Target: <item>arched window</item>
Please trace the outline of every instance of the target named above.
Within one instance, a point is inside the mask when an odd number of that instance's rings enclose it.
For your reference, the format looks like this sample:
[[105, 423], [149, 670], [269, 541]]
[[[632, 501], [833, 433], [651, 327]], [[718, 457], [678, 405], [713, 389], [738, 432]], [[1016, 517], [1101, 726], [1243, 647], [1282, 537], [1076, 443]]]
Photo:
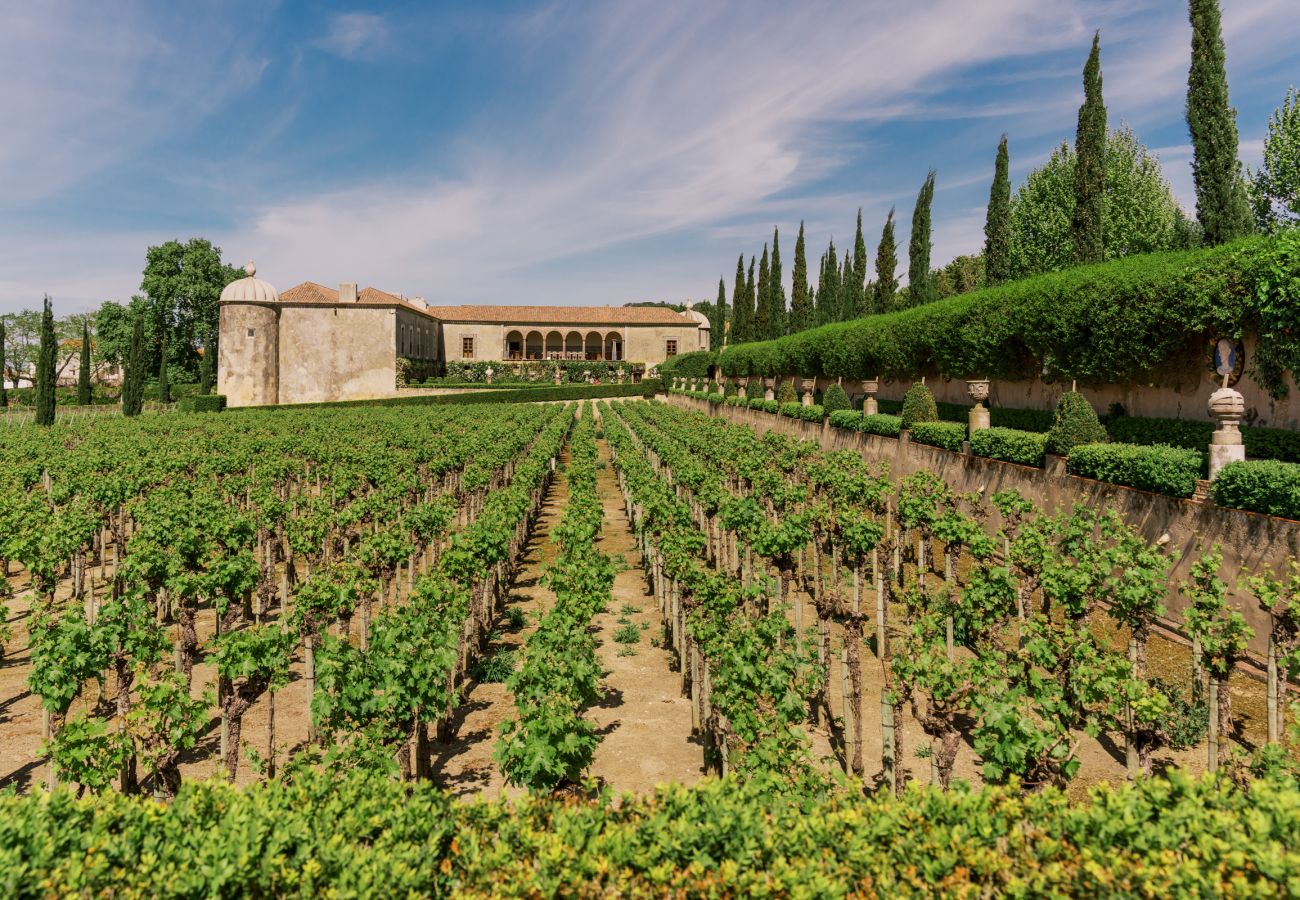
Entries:
[[587, 334], [585, 341], [585, 355], [587, 360], [598, 360], [602, 358], [603, 342], [602, 336], [598, 332], [592, 331]]

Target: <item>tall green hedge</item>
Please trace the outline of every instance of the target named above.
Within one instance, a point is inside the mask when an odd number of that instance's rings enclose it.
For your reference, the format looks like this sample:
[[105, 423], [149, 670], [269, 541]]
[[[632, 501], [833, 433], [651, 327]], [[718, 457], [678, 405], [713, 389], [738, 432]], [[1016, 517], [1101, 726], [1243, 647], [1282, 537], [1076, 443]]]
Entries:
[[718, 354], [708, 351], [695, 351], [668, 358], [657, 366], [660, 377], [668, 381], [675, 377], [696, 378], [708, 377], [710, 367], [716, 364]]
[[1300, 465], [1275, 461], [1247, 461], [1230, 463], [1220, 471], [1213, 483], [1211, 493], [1216, 504], [1224, 506], [1300, 520]]
[[1209, 249], [1137, 256], [1038, 276], [945, 299], [907, 310], [824, 326], [771, 341], [737, 345], [721, 352], [721, 364], [728, 374], [827, 376], [857, 379], [866, 374], [905, 380], [932, 373], [958, 378], [989, 377], [1018, 380], [1038, 378], [1043, 368], [1061, 377], [1100, 383], [1146, 382], [1169, 375], [1174, 368], [1200, 367], [1205, 337], [1258, 333], [1260, 340], [1253, 359], [1256, 379], [1277, 396], [1285, 396], [1283, 373], [1300, 367], [1300, 230], [1294, 229], [1278, 235], [1252, 238]]

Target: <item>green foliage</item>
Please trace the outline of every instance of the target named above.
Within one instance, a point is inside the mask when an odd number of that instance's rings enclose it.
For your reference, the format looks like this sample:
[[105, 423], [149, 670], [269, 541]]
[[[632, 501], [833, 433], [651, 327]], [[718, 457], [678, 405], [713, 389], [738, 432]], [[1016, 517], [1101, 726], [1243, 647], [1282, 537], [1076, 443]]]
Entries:
[[198, 381], [200, 374], [200, 347], [215, 360], [219, 351], [219, 295], [227, 284], [246, 275], [242, 270], [222, 262], [220, 248], [203, 238], [192, 238], [186, 241], [171, 240], [147, 249], [141, 284], [142, 297], [131, 303], [133, 314], [146, 316], [147, 349], [143, 363], [145, 372], [160, 373], [164, 348], [168, 368], [184, 374], [185, 381]]
[[1289, 89], [1281, 107], [1275, 110], [1268, 123], [1268, 130], [1264, 143], [1262, 167], [1251, 179], [1251, 197], [1257, 226], [1264, 231], [1300, 225], [1300, 93], [1294, 86]]
[[811, 404], [806, 406], [801, 405], [794, 416], [803, 420], [820, 424], [825, 417], [825, 408], [820, 404]]
[[144, 331], [144, 316], [138, 312], [134, 318], [129, 349], [124, 365], [124, 375], [122, 399], [124, 416], [137, 417], [143, 409], [145, 382], [147, 378], [147, 362]]
[[51, 302], [48, 296], [45, 296], [41, 321], [40, 344], [36, 365], [36, 395], [35, 424], [47, 427], [53, 425], [55, 418], [55, 407], [56, 355], [57, 351]]
[[795, 248], [795, 257], [793, 269], [793, 284], [789, 317], [789, 333], [802, 331], [816, 324], [813, 298], [808, 285], [804, 229], [801, 221]]
[[800, 418], [801, 404], [796, 401], [783, 402], [777, 401], [779, 414], [788, 418]]
[[657, 367], [662, 378], [670, 381], [674, 378], [708, 378], [710, 368], [717, 362], [717, 354], [709, 351], [696, 351], [688, 353], [683, 353], [667, 359]]
[[485, 654], [477, 660], [471, 669], [471, 678], [480, 683], [505, 683], [516, 670], [517, 660], [517, 654], [511, 650], [500, 649], [493, 652]]
[[93, 794], [98, 794], [111, 786], [132, 750], [119, 732], [109, 730], [109, 724], [102, 719], [81, 715], [69, 719], [42, 749], [50, 758], [61, 780], [73, 780]]
[[1160, 445], [1145, 446], [1122, 444], [1083, 444], [1072, 448], [1067, 459], [1067, 470], [1072, 474], [1176, 497], [1187, 498], [1193, 495], [1197, 480], [1205, 469], [1205, 455], [1197, 451]]
[[753, 263], [751, 259], [748, 278], [745, 275], [743, 252], [738, 258], [733, 295], [732, 323], [729, 343], [734, 344], [744, 343], [753, 339], [753, 320], [754, 316], [753, 297]]
[[779, 229], [774, 229], [770, 269], [768, 275], [768, 304], [767, 329], [763, 334], [764, 339], [776, 339], [787, 333], [787, 317], [786, 300], [779, 249]]
[[792, 379], [784, 379], [780, 384], [775, 394], [775, 398], [779, 404], [796, 403], [800, 400]]
[[956, 423], [932, 421], [919, 421], [913, 423], [908, 432], [912, 441], [954, 451], [960, 451], [963, 443], [966, 439], [966, 427]]
[[930, 266], [932, 243], [931, 211], [935, 187], [936, 171], [930, 170], [919, 192], [913, 214], [909, 247], [909, 266], [908, 305], [916, 306], [928, 303], [935, 299], [935, 288], [931, 279]]
[[1211, 486], [1211, 496], [1217, 505], [1300, 520], [1300, 465], [1270, 460], [1229, 463], [1220, 470]]
[[1085, 99], [1079, 110], [1075, 145], [1076, 161], [1074, 172], [1074, 199], [1070, 231], [1073, 259], [1080, 263], [1095, 263], [1104, 260], [1104, 231], [1103, 226], [1106, 167], [1106, 110], [1102, 95], [1102, 77], [1099, 58], [1099, 32], [1096, 32], [1083, 74]]
[[917, 382], [912, 385], [906, 393], [903, 401], [901, 415], [902, 427], [910, 429], [917, 423], [938, 421], [938, 414], [933, 395], [923, 382]]
[[91, 371], [91, 355], [89, 325], [89, 321], [83, 321], [83, 326], [79, 354], [77, 401], [78, 405], [84, 406], [92, 404]]
[[1203, 664], [1212, 678], [1222, 681], [1227, 679], [1233, 668], [1241, 659], [1254, 633], [1240, 612], [1230, 608], [1227, 602], [1226, 588], [1218, 576], [1222, 561], [1221, 548], [1216, 545], [1193, 564], [1189, 580], [1182, 585], [1183, 592], [1192, 603], [1184, 612], [1184, 624], [1189, 634], [1199, 640]]
[[226, 408], [227, 399], [224, 395], [214, 394], [201, 394], [180, 398], [177, 403], [177, 410], [181, 412], [193, 412], [197, 413], [208, 412], [223, 412]]
[[727, 318], [727, 305], [724, 279], [720, 277], [719, 282], [717, 299], [710, 312], [710, 350], [716, 351], [721, 349], [725, 342]]
[[841, 385], [837, 383], [828, 387], [823, 398], [822, 405], [828, 415], [844, 410], [851, 410], [852, 406], [848, 396]]
[[900, 417], [886, 414], [877, 414], [869, 416], [865, 416], [855, 411], [842, 411], [831, 414], [830, 418], [832, 426], [865, 432], [890, 437], [898, 437], [901, 431], [902, 421]]
[[1106, 439], [1106, 431], [1102, 426], [1094, 409], [1082, 394], [1071, 391], [1063, 393], [1058, 401], [1053, 422], [1047, 436], [1046, 451], [1060, 455], [1068, 455], [1074, 447], [1084, 444], [1100, 443]]
[[975, 455], [1041, 468], [1044, 462], [1047, 435], [1040, 433], [1030, 432], [995, 426], [973, 432], [970, 436], [970, 451]]
[[6, 360], [7, 345], [6, 340], [7, 336], [5, 322], [0, 317], [0, 408], [5, 408], [9, 406], [8, 391], [8, 370]]
[[1197, 214], [1207, 245], [1226, 243], [1252, 232], [1252, 217], [1241, 169], [1235, 111], [1230, 104], [1226, 72], [1226, 54], [1223, 41], [1218, 0], [1189, 0], [1189, 16], [1192, 28], [1191, 56], [1186, 107], [1186, 115], [1194, 153], [1192, 167], [1197, 197]]
[[891, 207], [884, 225], [876, 256], [876, 268], [877, 278], [873, 286], [874, 302], [872, 311], [878, 314], [885, 313], [893, 309], [898, 288], [898, 282], [896, 274], [897, 262], [897, 255], [894, 232], [894, 218], [895, 210]]
[[984, 255], [987, 283], [991, 285], [1001, 284], [1011, 278], [1010, 239], [1010, 213], [1011, 193], [1009, 177], [1009, 158], [1007, 137], [1005, 133], [1001, 137], [995, 161], [995, 174], [990, 190], [990, 197], [986, 214]]
[[614, 632], [613, 639], [618, 643], [632, 645], [639, 643], [641, 635], [641, 630], [636, 624], [625, 624], [620, 627]]
[[1178, 751], [1190, 750], [1204, 742], [1208, 727], [1208, 707], [1203, 697], [1190, 697], [1174, 683], [1153, 676], [1150, 683], [1167, 698], [1169, 710], [1164, 723], [1170, 749]]

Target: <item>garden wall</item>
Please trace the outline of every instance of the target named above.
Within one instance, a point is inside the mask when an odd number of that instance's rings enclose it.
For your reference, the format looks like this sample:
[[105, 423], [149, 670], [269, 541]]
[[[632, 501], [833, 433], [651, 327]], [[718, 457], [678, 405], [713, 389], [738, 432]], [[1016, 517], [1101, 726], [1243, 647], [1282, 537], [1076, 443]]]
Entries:
[[[1193, 500], [1184, 500], [1055, 472], [962, 454], [908, 441], [833, 428], [753, 410], [720, 405], [680, 395], [667, 395], [666, 402], [728, 419], [734, 423], [753, 427], [760, 433], [771, 430], [819, 443], [824, 450], [852, 449], [870, 463], [887, 462], [891, 476], [899, 479], [918, 471], [930, 471], [943, 477], [957, 493], [981, 492], [990, 497], [997, 491], [1014, 488], [1051, 514], [1083, 504], [1099, 509], [1113, 509], [1152, 542], [1167, 534], [1177, 552], [1170, 579], [1168, 628], [1180, 633], [1181, 613], [1186, 604], [1176, 586], [1188, 578], [1191, 566], [1202, 551], [1217, 543], [1222, 548], [1224, 581], [1231, 591], [1235, 586], [1234, 572], [1250, 575], [1284, 571], [1289, 560], [1300, 555], [1300, 522], [1220, 507]], [[1256, 633], [1249, 648], [1260, 660], [1266, 655], [1270, 618], [1245, 592], [1231, 598]], [[1001, 527], [997, 511], [991, 510], [991, 528]]]

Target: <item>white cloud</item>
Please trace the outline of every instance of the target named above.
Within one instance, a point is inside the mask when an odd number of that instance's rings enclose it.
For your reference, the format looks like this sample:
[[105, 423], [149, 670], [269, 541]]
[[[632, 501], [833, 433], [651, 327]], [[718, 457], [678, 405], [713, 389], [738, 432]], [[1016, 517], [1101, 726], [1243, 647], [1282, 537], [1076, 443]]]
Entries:
[[352, 12], [332, 15], [326, 35], [313, 42], [315, 46], [346, 59], [357, 60], [368, 58], [388, 48], [391, 43], [391, 31], [384, 17], [377, 14], [361, 12]]

